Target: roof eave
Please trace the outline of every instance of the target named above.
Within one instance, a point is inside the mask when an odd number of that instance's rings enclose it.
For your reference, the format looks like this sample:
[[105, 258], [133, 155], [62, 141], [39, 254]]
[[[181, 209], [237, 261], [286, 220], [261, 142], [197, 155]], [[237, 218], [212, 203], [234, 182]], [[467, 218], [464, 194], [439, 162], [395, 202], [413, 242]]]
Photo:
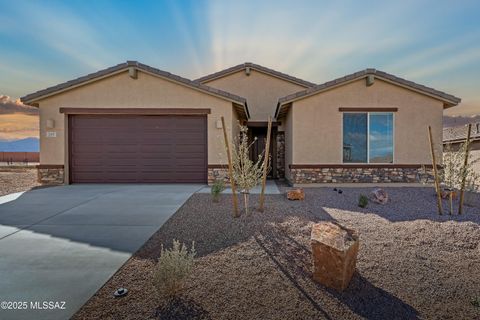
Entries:
[[246, 99], [227, 92], [225, 91], [213, 88], [206, 85], [197, 83], [193, 81], [140, 63], [136, 61], [127, 61], [127, 62], [86, 75], [73, 80], [68, 81], [24, 96], [19, 99], [26, 104], [31, 104], [46, 98], [96, 81], [118, 74], [125, 72], [131, 67], [146, 73], [189, 88], [235, 103], [245, 106], [248, 115], [248, 109], [246, 106]]
[[[375, 69], [366, 69], [366, 70], [355, 73], [342, 78], [336, 79], [317, 86], [317, 87], [304, 90], [288, 95], [279, 99], [277, 109], [282, 107], [283, 105], [307, 98], [311, 96], [325, 92], [364, 78], [370, 75], [372, 75], [381, 80], [427, 96], [444, 102], [444, 108], [449, 108], [458, 105], [461, 101], [461, 99], [457, 97], [449, 95], [453, 99], [450, 99], [428, 91], [433, 91], [434, 89], [425, 87], [427, 90], [422, 90], [411, 86], [388, 78], [378, 74]], [[408, 82], [407, 80], [400, 79], [403, 81]]]
[[246, 62], [214, 73], [204, 76], [193, 81], [201, 83], [213, 81], [230, 75], [246, 69], [247, 67], [262, 73], [269, 75], [278, 79], [292, 83], [301, 86], [305, 88], [310, 88], [316, 86], [316, 84], [299, 78], [294, 77], [284, 73], [250, 62]]

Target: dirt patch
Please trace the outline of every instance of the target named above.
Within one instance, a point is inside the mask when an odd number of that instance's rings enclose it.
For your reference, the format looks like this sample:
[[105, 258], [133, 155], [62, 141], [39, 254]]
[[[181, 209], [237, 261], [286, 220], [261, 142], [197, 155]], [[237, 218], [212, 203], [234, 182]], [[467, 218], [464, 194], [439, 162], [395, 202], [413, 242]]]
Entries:
[[0, 196], [23, 191], [29, 190], [33, 188], [41, 185], [37, 180], [37, 168], [27, 168], [23, 167], [17, 168], [0, 167]]
[[[266, 199], [266, 211], [237, 219], [231, 217], [230, 196], [222, 195], [219, 203], [213, 203], [208, 194], [195, 194], [162, 227], [88, 302], [73, 319], [282, 319], [416, 319], [472, 319], [480, 317], [480, 309], [470, 302], [480, 295], [480, 216], [478, 207], [467, 207], [463, 216], [437, 216], [434, 192], [428, 188], [386, 188], [391, 200], [387, 205], [370, 204], [364, 209], [357, 207], [358, 195], [371, 193], [371, 188], [348, 188], [339, 194], [330, 188], [306, 189], [306, 201], [287, 201], [283, 195], [269, 195]], [[335, 221], [360, 232], [360, 250], [356, 273], [346, 291], [339, 293], [318, 284], [312, 280], [311, 255], [309, 237], [312, 224], [321, 221]], [[169, 303], [157, 300], [152, 283], [152, 271], [162, 243], [171, 245], [173, 238], [189, 243], [195, 241], [198, 254], [195, 267], [184, 294], [176, 301]], [[112, 292], [119, 287], [127, 287], [130, 291], [125, 298], [115, 299]], [[251, 203], [256, 203], [258, 196], [252, 196]]]

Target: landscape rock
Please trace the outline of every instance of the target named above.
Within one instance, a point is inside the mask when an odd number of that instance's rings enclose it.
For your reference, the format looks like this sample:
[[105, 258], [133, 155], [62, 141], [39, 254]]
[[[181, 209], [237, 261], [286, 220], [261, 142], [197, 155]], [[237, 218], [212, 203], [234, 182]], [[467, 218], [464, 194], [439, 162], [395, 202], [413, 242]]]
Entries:
[[442, 190], [441, 193], [441, 197], [444, 199], [449, 199], [450, 197], [450, 193], [452, 193], [452, 199], [455, 200], [457, 199], [457, 192], [455, 191], [451, 192], [450, 190]]
[[379, 188], [372, 191], [372, 195], [373, 201], [379, 204], [386, 204], [388, 201], [388, 195], [386, 191], [383, 189]]
[[337, 224], [329, 222], [322, 222], [313, 225], [311, 233], [311, 240], [313, 267], [313, 276], [314, 280], [328, 287], [341, 291], [347, 288], [355, 270], [356, 263], [359, 246], [359, 239], [358, 234], [355, 230], [349, 229]]
[[290, 200], [304, 200], [305, 198], [305, 194], [303, 189], [299, 188], [295, 189], [287, 191], [287, 198]]

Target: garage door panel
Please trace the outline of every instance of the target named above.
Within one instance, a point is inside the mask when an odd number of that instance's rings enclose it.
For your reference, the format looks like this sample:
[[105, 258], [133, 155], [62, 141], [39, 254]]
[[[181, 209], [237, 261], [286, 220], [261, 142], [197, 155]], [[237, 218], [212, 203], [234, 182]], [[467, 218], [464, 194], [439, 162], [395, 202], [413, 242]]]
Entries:
[[173, 153], [174, 144], [172, 143], [168, 143], [170, 144], [158, 144], [140, 145], [138, 149], [141, 155], [142, 154], [158, 154], [156, 155], [168, 154]]
[[203, 153], [204, 147], [205, 146], [200, 144], [197, 144], [193, 145], [176, 145], [175, 148], [175, 152], [178, 153], [188, 153], [186, 154], [195, 153]]
[[74, 115], [69, 118], [70, 130], [69, 139], [71, 182], [187, 182], [206, 183], [207, 165], [206, 116], [153, 116], [131, 115], [101, 115], [97, 116], [81, 115]]
[[183, 134], [178, 134], [175, 138], [175, 142], [179, 145], [183, 145], [183, 144], [187, 145], [204, 144], [205, 142], [205, 138], [204, 138], [202, 133], [197, 133], [189, 134], [181, 133]]
[[204, 164], [204, 159], [202, 158], [191, 158], [181, 159], [177, 158], [175, 159], [176, 163], [176, 167], [181, 167], [179, 168], [186, 167], [193, 167], [197, 169], [198, 171], [198, 168], [203, 166]]
[[75, 144], [70, 146], [70, 149], [73, 154], [101, 154], [103, 151], [104, 146], [101, 144]]
[[188, 182], [192, 181], [193, 182], [202, 183], [203, 179], [202, 173], [179, 173], [175, 175], [175, 178], [177, 182]]
[[172, 170], [171, 168], [173, 167], [172, 160], [171, 158], [154, 158], [148, 159], [142, 158], [137, 161], [138, 164], [140, 168], [154, 168], [158, 167], [159, 169], [160, 170], [164, 168], [168, 170]]

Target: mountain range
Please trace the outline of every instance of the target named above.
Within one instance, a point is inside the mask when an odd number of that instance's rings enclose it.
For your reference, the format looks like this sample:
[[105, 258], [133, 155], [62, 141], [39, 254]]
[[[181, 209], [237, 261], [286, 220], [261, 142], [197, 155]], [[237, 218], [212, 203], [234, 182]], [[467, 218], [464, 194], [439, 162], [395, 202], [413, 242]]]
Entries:
[[5, 140], [0, 140], [0, 152], [4, 151], [5, 152], [38, 152], [39, 150], [39, 139], [37, 138], [26, 138], [24, 139], [7, 141]]

